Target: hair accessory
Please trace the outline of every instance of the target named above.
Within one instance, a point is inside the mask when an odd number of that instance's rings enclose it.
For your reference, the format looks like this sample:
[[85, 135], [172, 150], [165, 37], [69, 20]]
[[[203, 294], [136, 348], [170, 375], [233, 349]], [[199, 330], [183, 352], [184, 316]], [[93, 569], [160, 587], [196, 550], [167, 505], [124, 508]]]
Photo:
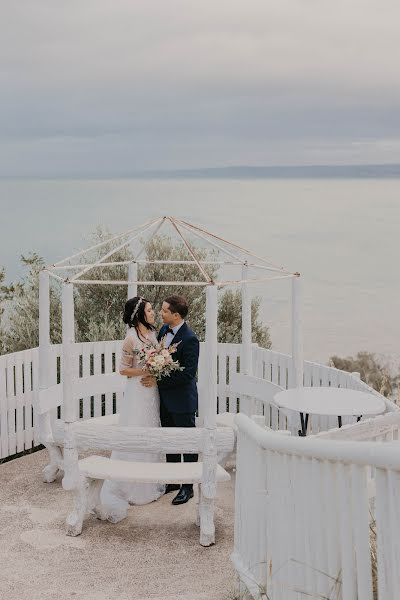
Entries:
[[139, 300], [140, 301], [138, 301], [132, 314], [130, 319], [132, 322], [134, 318], [138, 311], [140, 307], [143, 302], [144, 299], [141, 296]]

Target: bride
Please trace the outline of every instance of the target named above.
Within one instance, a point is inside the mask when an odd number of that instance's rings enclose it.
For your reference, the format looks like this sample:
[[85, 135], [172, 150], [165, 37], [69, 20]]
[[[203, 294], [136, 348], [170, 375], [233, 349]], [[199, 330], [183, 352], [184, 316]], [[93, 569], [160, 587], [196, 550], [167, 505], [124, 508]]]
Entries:
[[[119, 373], [127, 377], [125, 390], [119, 417], [119, 425], [135, 427], [160, 427], [160, 404], [157, 386], [153, 387], [146, 387], [142, 385], [140, 380], [143, 375], [143, 371], [138, 361], [135, 351], [147, 345], [155, 345], [157, 341], [155, 325], [155, 314], [150, 302], [141, 297], [135, 297], [126, 301], [123, 319], [128, 326], [128, 330], [123, 345]], [[101, 493], [102, 504], [107, 505], [108, 519], [113, 522], [117, 522], [126, 517], [129, 504], [146, 504], [158, 499], [165, 491], [165, 486], [160, 484], [144, 483], [134, 483], [115, 481], [105, 481]], [[111, 457], [115, 459], [131, 461], [157, 462], [162, 459], [158, 454], [134, 453], [113, 451]]]

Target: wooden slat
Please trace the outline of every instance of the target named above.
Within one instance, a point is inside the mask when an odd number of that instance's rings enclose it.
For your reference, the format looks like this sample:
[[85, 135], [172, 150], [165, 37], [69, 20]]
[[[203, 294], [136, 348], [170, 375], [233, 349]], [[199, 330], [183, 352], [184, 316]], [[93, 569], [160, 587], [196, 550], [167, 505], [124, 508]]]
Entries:
[[[227, 409], [227, 354], [226, 350], [225, 345], [219, 343], [218, 350], [218, 413], [228, 412]], [[205, 369], [205, 362], [203, 366]]]
[[24, 445], [26, 450], [32, 448], [33, 442], [33, 433], [32, 410], [32, 402], [33, 398], [32, 387], [32, 371], [31, 367], [32, 363], [32, 352], [28, 349], [24, 354], [23, 367], [24, 365]]
[[237, 372], [237, 359], [239, 355], [239, 349], [232, 344], [229, 344], [227, 349], [228, 351], [229, 367], [228, 371], [229, 383], [228, 389], [229, 397], [228, 408], [228, 412], [237, 412], [236, 407], [237, 401], [238, 395], [240, 403], [240, 396], [233, 391], [232, 385], [232, 381], [234, 376]]
[[[123, 342], [117, 342], [116, 347], [115, 362], [116, 360], [116, 371], [119, 372], [119, 366], [121, 357], [122, 345]], [[116, 412], [120, 412], [120, 407], [122, 402], [123, 396], [124, 391], [120, 391], [116, 392]]]
[[341, 514], [339, 531], [340, 535], [341, 559], [342, 583], [342, 590], [343, 598], [350, 600], [357, 600], [356, 570], [354, 548], [353, 530], [352, 525], [353, 519], [351, 499], [351, 466], [340, 464], [337, 466], [338, 484], [338, 495], [339, 499], [338, 508]]
[[8, 425], [8, 404], [6, 392], [6, 361], [5, 357], [0, 357], [0, 458], [6, 458], [9, 454]]
[[[104, 358], [105, 362], [105, 374], [112, 374], [112, 354], [114, 350], [114, 345], [106, 344], [104, 352], [105, 356]], [[113, 411], [113, 390], [106, 393], [105, 396], [105, 415], [110, 415]], [[123, 380], [123, 385], [125, 382]]]
[[16, 436], [17, 452], [21, 452], [25, 450], [24, 443], [24, 420], [23, 416], [24, 408], [23, 379], [23, 358], [22, 353], [18, 353], [16, 357], [15, 366], [15, 388], [16, 396], [15, 400], [16, 404]]
[[[288, 383], [288, 357], [282, 354], [278, 355], [279, 380], [278, 382], [282, 389], [287, 389]], [[279, 411], [278, 418], [278, 427], [282, 430], [286, 430], [288, 426], [287, 419], [286, 415], [281, 411]]]
[[[272, 384], [278, 385], [279, 378], [278, 365], [278, 357], [274, 354], [272, 358]], [[272, 405], [271, 408], [271, 428], [275, 430], [279, 429], [279, 411], [276, 407]]]
[[[102, 357], [104, 350], [104, 343], [96, 343], [94, 350], [94, 375], [101, 375], [102, 371]], [[102, 395], [97, 393], [94, 397], [94, 417], [102, 416]]]
[[15, 357], [10, 357], [7, 363], [7, 389], [8, 411], [8, 437], [9, 447], [8, 452], [10, 456], [17, 452], [16, 433], [16, 419], [15, 414], [16, 410], [15, 381], [14, 375], [15, 371]]
[[[47, 376], [48, 378], [48, 386], [55, 386], [60, 381], [62, 384], [63, 372], [62, 345], [58, 345], [56, 346], [51, 346], [49, 356], [50, 364], [50, 368]], [[62, 418], [63, 412], [62, 400], [61, 403], [60, 408], [55, 408], [50, 411], [51, 420], [53, 423], [56, 419], [59, 412]], [[59, 365], [60, 372], [58, 375], [58, 363]]]
[[[352, 465], [351, 469], [352, 479], [352, 507], [353, 515], [357, 516], [353, 519], [354, 542], [354, 547], [356, 555], [357, 580], [358, 598], [365, 600], [373, 600], [372, 585], [372, 580], [371, 559], [369, 543], [369, 515], [368, 498], [366, 480], [366, 472], [365, 467]], [[381, 595], [382, 600], [389, 596]]]
[[[90, 347], [83, 343], [81, 350], [82, 362], [82, 377], [85, 378], [90, 376]], [[82, 397], [83, 414], [82, 418], [85, 420], [91, 417], [91, 400], [90, 396]]]
[[391, 574], [393, 590], [393, 597], [398, 598], [400, 597], [400, 571], [398, 567], [400, 560], [400, 548], [398, 542], [400, 531], [400, 517], [398, 508], [400, 501], [400, 473], [390, 470], [388, 472], [388, 487], [389, 509], [388, 513], [385, 517], [390, 526], [389, 549], [391, 560], [392, 570]]
[[[39, 367], [38, 369], [39, 357], [38, 350], [36, 347], [32, 352], [32, 376], [33, 398], [38, 391], [39, 385], [38, 376], [39, 378]], [[33, 445], [35, 446], [40, 443], [40, 438], [39, 419], [38, 414], [35, 409], [33, 412]]]

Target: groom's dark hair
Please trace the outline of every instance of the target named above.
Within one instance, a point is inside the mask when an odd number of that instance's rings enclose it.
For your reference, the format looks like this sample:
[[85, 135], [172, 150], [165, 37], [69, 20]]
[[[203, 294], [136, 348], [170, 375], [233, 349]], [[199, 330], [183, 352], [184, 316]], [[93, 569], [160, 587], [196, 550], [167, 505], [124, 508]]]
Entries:
[[186, 298], [182, 296], [177, 295], [173, 295], [165, 298], [165, 302], [169, 304], [169, 308], [172, 313], [178, 313], [183, 319], [187, 316], [188, 312], [188, 304]]

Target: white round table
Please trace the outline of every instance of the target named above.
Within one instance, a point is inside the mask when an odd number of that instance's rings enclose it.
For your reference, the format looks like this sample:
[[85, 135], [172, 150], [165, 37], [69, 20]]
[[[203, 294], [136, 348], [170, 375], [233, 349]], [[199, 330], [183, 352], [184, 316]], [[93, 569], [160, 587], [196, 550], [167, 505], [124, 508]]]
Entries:
[[372, 394], [344, 388], [322, 387], [304, 387], [300, 388], [294, 388], [277, 393], [274, 397], [274, 402], [280, 407], [296, 411], [300, 413], [301, 423], [302, 428], [298, 434], [305, 436], [308, 424], [308, 418], [310, 414], [314, 414], [328, 416], [337, 416], [339, 427], [341, 427], [341, 420], [342, 416], [357, 416], [358, 420], [364, 415], [376, 415], [385, 412], [385, 403], [383, 399], [377, 396]]

